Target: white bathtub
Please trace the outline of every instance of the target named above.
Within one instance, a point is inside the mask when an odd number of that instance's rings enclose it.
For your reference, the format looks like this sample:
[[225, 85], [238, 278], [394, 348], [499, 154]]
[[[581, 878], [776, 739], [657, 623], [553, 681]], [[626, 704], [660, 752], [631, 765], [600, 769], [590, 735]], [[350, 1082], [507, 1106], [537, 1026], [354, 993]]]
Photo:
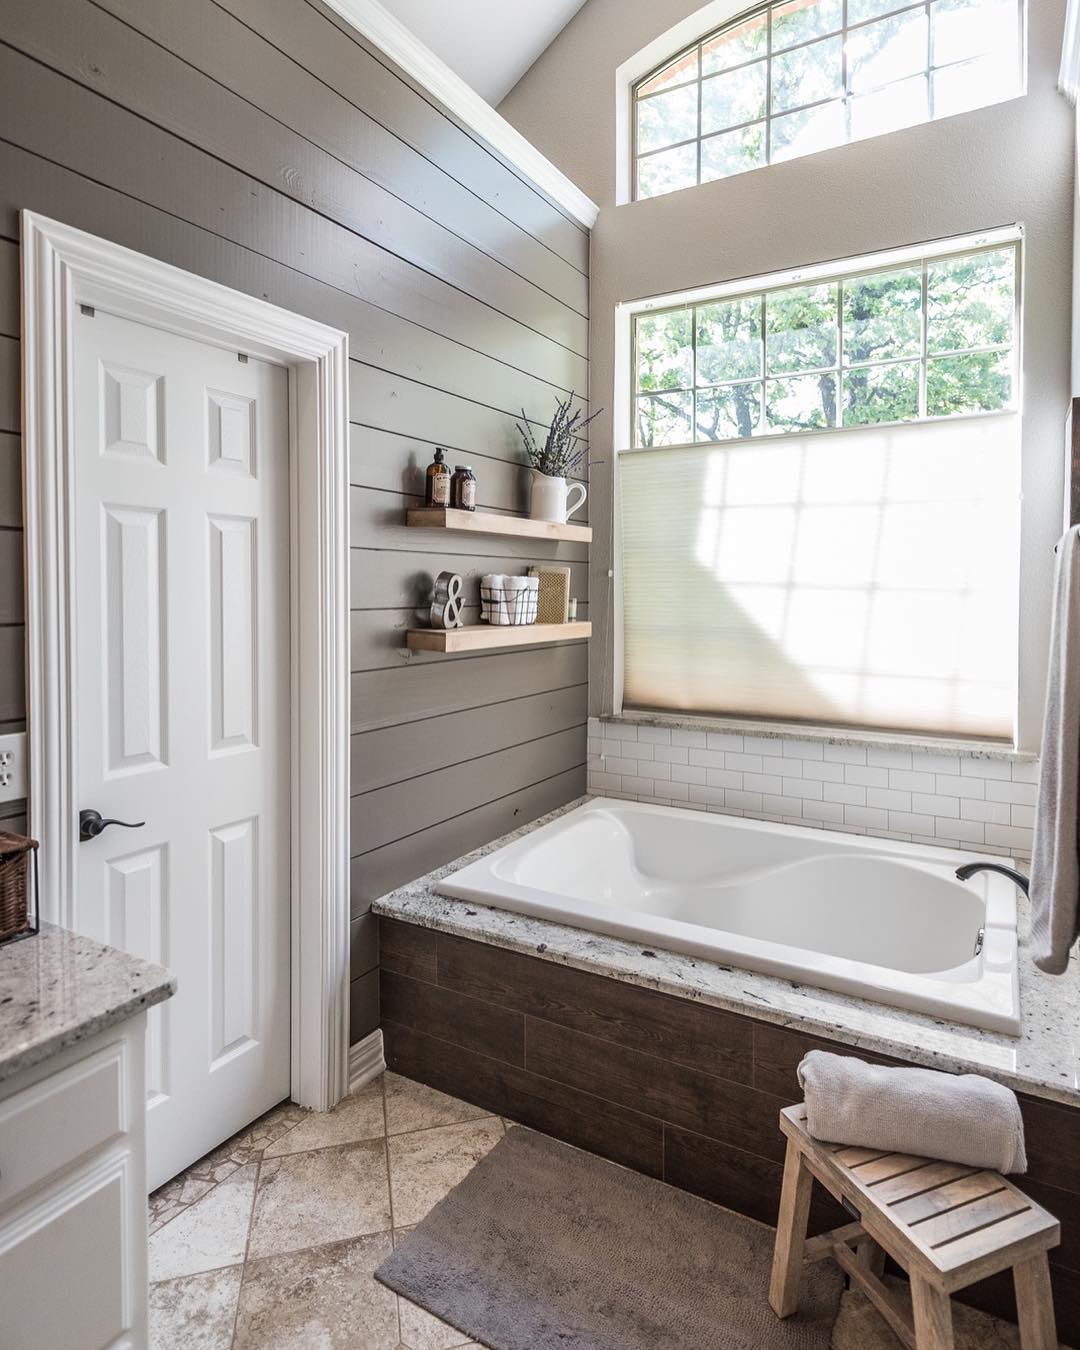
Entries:
[[981, 872], [966, 883], [955, 879], [955, 868], [975, 856], [953, 851], [637, 803], [594, 799], [448, 877], [437, 888], [443, 894], [837, 991], [1014, 1035], [1020, 1031], [1015, 888], [1005, 877]]

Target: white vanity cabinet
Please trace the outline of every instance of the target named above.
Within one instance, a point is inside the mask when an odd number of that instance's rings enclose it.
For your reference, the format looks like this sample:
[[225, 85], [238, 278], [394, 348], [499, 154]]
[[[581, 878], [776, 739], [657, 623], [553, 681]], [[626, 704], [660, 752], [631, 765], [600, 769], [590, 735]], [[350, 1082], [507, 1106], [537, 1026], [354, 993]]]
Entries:
[[0, 1083], [0, 1345], [5, 1350], [94, 1350], [124, 1347], [140, 1350], [147, 1345], [147, 1213], [145, 1175], [144, 1012], [81, 1041], [51, 1058]]
[[0, 1350], [147, 1350], [148, 1336], [145, 1051], [147, 1009], [171, 997], [176, 983], [165, 969], [46, 923], [37, 935], [0, 946]]

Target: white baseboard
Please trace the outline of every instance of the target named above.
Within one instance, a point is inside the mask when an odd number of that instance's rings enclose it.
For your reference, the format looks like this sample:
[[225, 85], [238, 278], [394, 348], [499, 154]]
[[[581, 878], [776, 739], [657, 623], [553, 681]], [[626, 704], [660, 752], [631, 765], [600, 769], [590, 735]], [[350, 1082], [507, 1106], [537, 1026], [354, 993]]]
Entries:
[[348, 1091], [352, 1092], [378, 1077], [386, 1068], [384, 1053], [382, 1030], [375, 1030], [359, 1042], [352, 1045], [349, 1050], [348, 1067]]

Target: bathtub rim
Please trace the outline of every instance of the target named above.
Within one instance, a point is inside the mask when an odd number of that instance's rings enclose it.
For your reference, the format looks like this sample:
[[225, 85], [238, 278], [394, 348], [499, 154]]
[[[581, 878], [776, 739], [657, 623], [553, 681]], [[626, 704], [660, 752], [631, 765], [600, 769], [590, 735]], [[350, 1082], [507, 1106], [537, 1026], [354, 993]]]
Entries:
[[[946, 971], [923, 974], [908, 972], [669, 919], [650, 915], [648, 925], [619, 917], [619, 910], [583, 899], [561, 904], [557, 895], [494, 875], [499, 862], [519, 856], [546, 839], [565, 831], [575, 816], [606, 812], [685, 817], [700, 828], [735, 828], [761, 834], [807, 840], [808, 844], [850, 855], [874, 854], [937, 870], [972, 861], [970, 852], [724, 815], [598, 796], [586, 800], [493, 849], [435, 882], [437, 894], [632, 943], [658, 947], [666, 952], [841, 994], [932, 1018], [943, 1018], [963, 1027], [1019, 1038], [1024, 1027], [1020, 996], [1016, 890], [1010, 880], [985, 871], [957, 885], [981, 895], [986, 911], [983, 955]], [[725, 940], [704, 951], [702, 932], [722, 934]], [[973, 980], [971, 968], [981, 961], [981, 973]]]
[[[977, 861], [1015, 863], [1013, 859], [943, 846], [918, 843], [809, 825], [799, 825], [722, 812], [703, 812], [683, 807], [606, 796], [602, 793], [589, 795], [563, 809], [555, 819], [540, 822], [517, 837], [500, 841], [484, 853], [487, 858], [503, 858], [535, 846], [537, 839], [565, 828], [567, 818], [580, 813], [626, 809], [631, 812], [666, 818], [676, 815], [696, 824], [706, 823], [707, 827], [735, 828], [749, 832], [803, 838], [811, 842], [823, 840], [845, 853], [885, 854], [925, 865], [952, 868]], [[1017, 928], [1017, 899], [1015, 886], [1006, 878], [994, 873], [980, 872], [965, 882], [957, 880], [957, 884], [981, 894], [985, 907], [987, 927]]]

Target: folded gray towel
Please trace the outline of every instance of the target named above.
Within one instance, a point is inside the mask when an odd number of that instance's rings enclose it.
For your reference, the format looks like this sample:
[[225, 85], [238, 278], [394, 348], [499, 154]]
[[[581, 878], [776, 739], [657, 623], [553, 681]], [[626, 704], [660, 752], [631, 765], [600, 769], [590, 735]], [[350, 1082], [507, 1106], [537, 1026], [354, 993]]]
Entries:
[[977, 1075], [958, 1075], [918, 1068], [895, 1068], [870, 1064], [859, 1059], [816, 1050], [808, 1053], [799, 1064], [798, 1075], [807, 1110], [807, 1130], [815, 1139], [915, 1155], [1015, 1174], [1027, 1171], [1023, 1123], [1016, 1094], [1004, 1086]]

